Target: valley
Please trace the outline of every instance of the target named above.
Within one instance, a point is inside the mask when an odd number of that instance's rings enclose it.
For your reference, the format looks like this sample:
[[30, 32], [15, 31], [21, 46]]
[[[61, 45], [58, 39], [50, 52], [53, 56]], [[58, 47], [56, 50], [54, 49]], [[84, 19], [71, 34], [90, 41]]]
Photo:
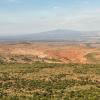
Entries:
[[19, 43], [1, 43], [0, 46], [0, 100], [99, 100], [100, 94], [100, 48], [98, 44], [77, 43], [56, 42], [23, 42]]
[[33, 42], [35, 43], [29, 42], [31, 43], [23, 43], [7, 44], [0, 44], [0, 58], [1, 62], [16, 63], [16, 62], [19, 63], [33, 63], [35, 61], [40, 61], [56, 63], [79, 63], [84, 64], [88, 63], [86, 64], [93, 63], [100, 63], [100, 56], [99, 58], [100, 52], [100, 47], [96, 44], [92, 44], [80, 43], [72, 44], [64, 42], [44, 42], [38, 43], [40, 42]]

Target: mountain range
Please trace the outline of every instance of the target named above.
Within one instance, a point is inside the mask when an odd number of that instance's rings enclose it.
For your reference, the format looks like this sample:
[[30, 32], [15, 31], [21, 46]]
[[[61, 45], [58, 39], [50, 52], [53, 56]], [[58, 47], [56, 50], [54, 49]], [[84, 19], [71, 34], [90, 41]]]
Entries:
[[67, 30], [63, 30], [59, 29], [57, 30], [53, 30], [44, 32], [36, 33], [29, 34], [23, 35], [10, 36], [0, 37], [0, 41], [69, 41], [84, 42], [99, 42], [100, 44], [100, 32], [98, 31], [79, 31]]

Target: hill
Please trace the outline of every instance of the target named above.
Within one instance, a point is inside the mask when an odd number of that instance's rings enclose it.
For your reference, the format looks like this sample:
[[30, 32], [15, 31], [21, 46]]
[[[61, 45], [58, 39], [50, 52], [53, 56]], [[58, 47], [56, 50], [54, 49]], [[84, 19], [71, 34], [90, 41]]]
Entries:
[[79, 42], [99, 42], [100, 44], [100, 32], [94, 31], [96, 32], [92, 32], [88, 31], [90, 32], [80, 31], [66, 30], [61, 30], [57, 29], [59, 30], [53, 30], [44, 32], [36, 33], [29, 34], [23, 35], [12, 36], [0, 37], [0, 41], [69, 41], [74, 42], [72, 41]]

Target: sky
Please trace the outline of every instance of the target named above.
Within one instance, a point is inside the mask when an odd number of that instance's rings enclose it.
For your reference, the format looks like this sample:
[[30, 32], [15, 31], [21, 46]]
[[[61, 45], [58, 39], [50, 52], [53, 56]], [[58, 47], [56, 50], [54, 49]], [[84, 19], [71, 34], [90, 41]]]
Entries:
[[25, 34], [41, 32], [50, 30], [59, 29], [77, 30], [82, 31], [100, 31], [100, 0], [0, 0], [0, 35], [10, 35]]

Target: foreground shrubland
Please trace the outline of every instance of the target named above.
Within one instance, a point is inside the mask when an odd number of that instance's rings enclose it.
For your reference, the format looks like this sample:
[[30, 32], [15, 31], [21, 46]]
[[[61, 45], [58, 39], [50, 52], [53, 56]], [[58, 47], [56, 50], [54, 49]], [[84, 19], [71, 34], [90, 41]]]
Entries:
[[0, 100], [99, 100], [100, 96], [100, 65], [98, 64], [63, 64], [47, 63], [35, 62], [32, 64], [16, 64], [18, 63], [12, 64], [0, 64]]

